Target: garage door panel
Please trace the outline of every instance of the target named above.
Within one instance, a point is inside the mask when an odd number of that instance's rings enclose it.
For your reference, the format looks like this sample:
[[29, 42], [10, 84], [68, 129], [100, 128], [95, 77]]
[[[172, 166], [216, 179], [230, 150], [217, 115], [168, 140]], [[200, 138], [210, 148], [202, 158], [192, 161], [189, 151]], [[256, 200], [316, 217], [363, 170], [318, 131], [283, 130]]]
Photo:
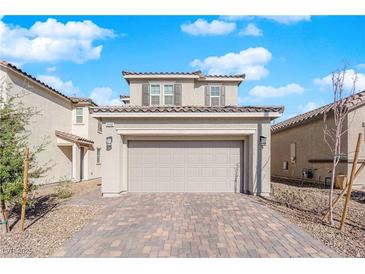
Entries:
[[240, 183], [241, 157], [241, 141], [129, 141], [128, 163], [129, 191], [134, 192], [234, 192], [237, 187]]

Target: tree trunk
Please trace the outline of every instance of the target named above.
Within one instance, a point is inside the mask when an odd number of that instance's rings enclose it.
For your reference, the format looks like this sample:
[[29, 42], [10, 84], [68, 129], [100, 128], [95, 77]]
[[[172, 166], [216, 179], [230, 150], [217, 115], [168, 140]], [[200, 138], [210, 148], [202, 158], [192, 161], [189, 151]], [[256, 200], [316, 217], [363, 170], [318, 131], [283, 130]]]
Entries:
[[336, 155], [333, 159], [333, 163], [332, 174], [331, 182], [329, 196], [329, 221], [332, 226], [333, 224], [333, 192], [335, 181], [336, 170], [337, 162]]
[[9, 231], [8, 222], [8, 213], [6, 209], [6, 205], [4, 200], [1, 200], [0, 203], [0, 214], [1, 228], [1, 232], [4, 234], [8, 232]]

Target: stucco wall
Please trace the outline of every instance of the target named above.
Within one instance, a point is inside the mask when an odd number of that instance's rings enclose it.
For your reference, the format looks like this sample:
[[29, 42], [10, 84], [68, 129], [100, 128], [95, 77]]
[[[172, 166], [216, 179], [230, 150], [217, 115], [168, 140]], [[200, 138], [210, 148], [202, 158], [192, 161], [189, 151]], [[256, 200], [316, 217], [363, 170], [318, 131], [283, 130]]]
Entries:
[[[88, 139], [92, 140], [94, 141], [93, 148], [92, 150], [88, 150], [87, 155], [88, 153], [88, 178], [97, 178], [101, 177], [101, 164], [97, 164], [97, 148], [102, 148], [102, 134], [98, 132], [98, 120], [90, 116], [90, 114], [88, 110], [87, 112], [89, 123], [89, 128]], [[103, 149], [101, 149], [101, 154], [103, 153]]]
[[[331, 159], [332, 155], [328, 145], [324, 142], [323, 131], [324, 123], [321, 118], [302, 125], [291, 128], [272, 134], [271, 152], [272, 158], [272, 175], [293, 178], [302, 178], [302, 173], [304, 168], [314, 170], [314, 180], [323, 182], [326, 177], [331, 177], [332, 163], [309, 163], [309, 160], [317, 159]], [[292, 143], [296, 143], [296, 158], [295, 163], [292, 163], [290, 157], [290, 146]], [[337, 170], [337, 174], [346, 174], [346, 164], [339, 164]], [[347, 153], [347, 135], [344, 135], [342, 143], [342, 152]], [[283, 170], [283, 162], [288, 160], [288, 170]], [[333, 125], [333, 118], [329, 117], [327, 121], [328, 125]]]
[[[360, 159], [365, 160], [365, 129], [362, 124], [365, 123], [365, 105], [350, 112], [348, 116], [348, 138], [349, 160], [353, 160], [357, 141], [359, 132], [363, 134], [362, 142], [363, 141], [360, 155]], [[356, 185], [365, 185], [365, 168], [360, 174], [354, 183]], [[347, 168], [348, 168], [348, 174], [351, 174], [352, 164], [349, 164]]]
[[101, 166], [96, 164], [96, 148], [101, 146], [102, 135], [97, 132], [97, 119], [91, 117], [87, 106], [83, 107], [84, 120], [82, 124], [76, 125], [75, 108], [70, 100], [54, 93], [36, 83], [34, 83], [21, 75], [6, 69], [0, 66], [0, 77], [5, 76], [11, 87], [10, 95], [21, 95], [20, 101], [27, 107], [32, 107], [40, 113], [31, 118], [30, 123], [26, 128], [30, 131], [29, 142], [30, 148], [40, 144], [46, 140], [48, 143], [44, 150], [38, 156], [39, 166], [46, 166], [50, 167], [47, 173], [41, 178], [34, 181], [38, 184], [43, 184], [56, 182], [62, 179], [73, 179], [78, 180], [80, 177], [80, 151], [78, 145], [62, 146], [57, 146], [57, 138], [54, 130], [58, 130], [78, 135], [94, 141], [94, 150], [87, 150], [84, 159], [84, 178], [87, 179], [97, 178], [101, 176]]
[[194, 81], [194, 79], [179, 79], [157, 80], [148, 80], [130, 79], [130, 105], [142, 105], [142, 84], [147, 82], [152, 83], [168, 84], [175, 83], [182, 83], [182, 105], [194, 105], [203, 106], [205, 103], [205, 95], [204, 86], [211, 84], [217, 84], [225, 86], [225, 93], [226, 105], [237, 105], [237, 101], [238, 87], [236, 83], [226, 82], [210, 82]]
[[[117, 129], [121, 130], [126, 129], [140, 129], [138, 128], [160, 130], [172, 128], [186, 130], [191, 129], [214, 128], [226, 130], [233, 129], [255, 129], [255, 134], [244, 136], [247, 146], [245, 150], [246, 167], [245, 165], [246, 174], [247, 190], [252, 193], [266, 195], [270, 190], [270, 123], [269, 118], [256, 119], [242, 118], [179, 118], [116, 118], [103, 118], [103, 140], [109, 136], [113, 138], [113, 145], [112, 149], [108, 151], [103, 148], [102, 163], [102, 180], [103, 184], [102, 191], [105, 195], [117, 194], [123, 191], [128, 191], [127, 184], [123, 180], [123, 176], [127, 176], [122, 168], [123, 161], [126, 161], [127, 137], [122, 137], [117, 133]], [[268, 136], [267, 145], [262, 147], [258, 145], [260, 135]], [[212, 138], [205, 136], [194, 137], [202, 140]], [[228, 135], [220, 138], [223, 140], [233, 137]], [[163, 137], [166, 139], [174, 139], [174, 137]], [[189, 138], [188, 136], [183, 138]]]
[[[30, 120], [30, 124], [26, 127], [31, 133], [29, 140], [30, 149], [31, 148], [42, 143], [48, 138], [48, 144], [45, 150], [38, 155], [38, 161], [40, 166], [48, 166], [52, 167], [43, 178], [36, 180], [36, 183], [49, 183], [60, 180], [62, 178], [71, 178], [71, 164], [69, 158], [71, 152], [67, 149], [61, 149], [57, 146], [55, 134], [55, 130], [59, 130], [67, 132], [71, 132], [71, 111], [72, 107], [71, 102], [64, 98], [50, 93], [49, 91], [27, 80], [12, 72], [8, 72], [7, 80], [13, 85], [9, 93], [15, 95], [21, 95], [21, 100], [25, 106], [35, 108], [39, 111], [39, 115], [33, 116]], [[4, 75], [3, 67], [1, 73]]]

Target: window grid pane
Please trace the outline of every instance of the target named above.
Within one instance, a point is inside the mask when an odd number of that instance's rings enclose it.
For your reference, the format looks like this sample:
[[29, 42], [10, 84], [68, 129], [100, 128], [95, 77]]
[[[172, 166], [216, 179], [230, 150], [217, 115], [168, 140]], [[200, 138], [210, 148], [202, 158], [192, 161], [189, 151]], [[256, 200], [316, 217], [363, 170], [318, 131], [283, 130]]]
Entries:
[[212, 86], [211, 89], [211, 96], [220, 96], [220, 87], [216, 86]]
[[151, 95], [159, 95], [160, 93], [160, 85], [151, 85]]
[[167, 95], [173, 95], [173, 85], [164, 85], [164, 94]]
[[211, 106], [219, 106], [220, 104], [220, 98], [218, 97], [211, 97]]
[[76, 115], [81, 116], [83, 115], [83, 109], [81, 108], [76, 108]]
[[83, 121], [83, 116], [76, 116], [76, 123], [82, 123]]
[[159, 105], [160, 103], [160, 96], [151, 96], [151, 105]]
[[173, 96], [165, 96], [165, 103], [164, 101], [165, 105], [173, 105]]

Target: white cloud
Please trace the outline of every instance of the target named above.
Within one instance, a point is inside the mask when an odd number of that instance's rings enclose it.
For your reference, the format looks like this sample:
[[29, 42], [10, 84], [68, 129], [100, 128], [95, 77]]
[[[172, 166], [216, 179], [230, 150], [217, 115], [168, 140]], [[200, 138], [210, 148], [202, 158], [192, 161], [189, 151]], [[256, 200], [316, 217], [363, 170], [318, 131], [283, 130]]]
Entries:
[[[332, 91], [332, 74], [330, 74], [326, 76], [321, 78], [315, 78], [313, 81], [314, 85], [318, 87], [320, 91]], [[352, 69], [348, 69], [345, 73], [344, 89], [347, 91], [351, 90], [354, 77], [355, 77], [356, 71]], [[355, 89], [356, 87], [356, 92], [360, 91], [365, 90], [365, 74], [363, 73], [357, 73], [357, 79]]]
[[306, 104], [304, 105], [299, 105], [298, 107], [302, 114], [303, 113], [304, 113], [315, 109], [319, 107], [318, 106], [316, 102], [313, 102], [311, 101]]
[[262, 30], [255, 25], [251, 23], [249, 23], [246, 27], [246, 28], [240, 31], [239, 34], [241, 36], [256, 36], [254, 37], [262, 36], [263, 34]]
[[205, 71], [209, 74], [238, 74], [245, 73], [248, 80], [258, 80], [268, 75], [268, 71], [265, 66], [272, 58], [271, 52], [266, 49], [262, 47], [257, 47], [255, 48], [249, 48], [241, 51], [237, 53], [231, 52], [226, 54], [222, 56], [212, 56], [208, 57], [203, 60], [197, 59], [194, 60], [189, 64], [193, 67]]
[[181, 26], [181, 30], [192, 35], [198, 36], [199, 35], [223, 35], [228, 34], [235, 30], [236, 26], [236, 24], [231, 22], [226, 22], [219, 20], [214, 20], [210, 22], [205, 21], [207, 20], [201, 19], [197, 19], [194, 23], [182, 24]]
[[71, 80], [67, 81], [64, 81], [59, 78], [59, 77], [51, 75], [38, 75], [37, 78], [41, 81], [52, 87], [57, 90], [67, 95], [69, 95], [71, 96], [79, 93], [81, 91], [76, 87], [74, 86], [72, 81]]
[[122, 103], [120, 99], [118, 98], [113, 98], [113, 90], [109, 87], [97, 87], [93, 89], [89, 97], [97, 104], [100, 105], [122, 105]]
[[307, 15], [309, 16], [259, 16], [262, 18], [275, 21], [276, 22], [282, 24], [287, 24], [285, 25], [294, 24], [303, 21], [309, 22], [311, 20], [311, 16]]
[[296, 83], [292, 83], [285, 86], [280, 87], [276, 88], [271, 86], [256, 86], [249, 91], [249, 95], [252, 96], [263, 98], [274, 98], [281, 97], [292, 94], [301, 94], [304, 92], [304, 88]]
[[47, 71], [52, 72], [54, 72], [58, 69], [54, 66], [50, 67], [49, 68], [48, 66]]
[[355, 67], [360, 70], [365, 70], [365, 63], [363, 64], [359, 64]]
[[38, 62], [72, 61], [78, 63], [82, 63], [86, 61], [99, 58], [103, 47], [102, 45], [93, 45], [96, 40], [108, 38], [116, 36], [112, 30], [99, 27], [90, 20], [80, 21], [70, 21], [66, 23], [62, 23], [50, 17], [47, 21], [43, 22], [38, 21], [28, 29], [18, 26], [8, 25], [0, 20], [0, 57], [21, 63]]

